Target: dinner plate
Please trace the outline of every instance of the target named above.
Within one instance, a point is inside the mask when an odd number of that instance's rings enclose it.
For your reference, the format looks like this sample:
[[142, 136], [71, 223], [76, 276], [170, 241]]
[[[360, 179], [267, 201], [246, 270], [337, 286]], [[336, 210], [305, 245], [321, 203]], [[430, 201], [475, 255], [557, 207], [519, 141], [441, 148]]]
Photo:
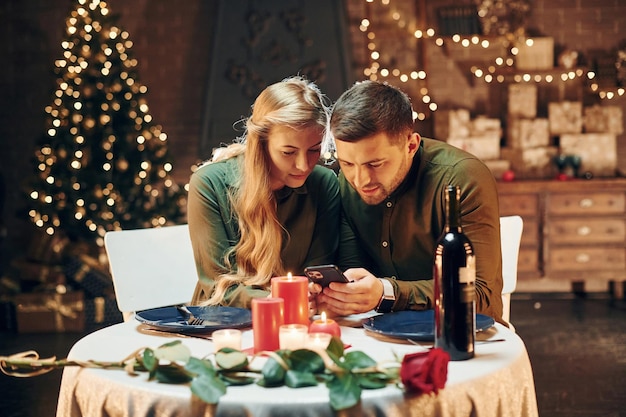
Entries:
[[191, 325], [186, 322], [184, 318], [174, 306], [170, 306], [140, 311], [135, 314], [136, 319], [145, 324], [160, 330], [181, 333], [191, 333], [210, 332], [224, 328], [238, 328], [250, 326], [252, 322], [250, 310], [241, 308], [218, 306], [187, 306], [194, 316], [205, 320], [205, 323], [201, 325]]
[[[409, 310], [405, 310], [376, 316], [365, 320], [362, 326], [367, 330], [390, 337], [424, 341], [434, 341], [434, 310], [417, 311]], [[493, 326], [495, 322], [493, 318], [480, 314], [476, 314], [476, 331], [483, 331]]]

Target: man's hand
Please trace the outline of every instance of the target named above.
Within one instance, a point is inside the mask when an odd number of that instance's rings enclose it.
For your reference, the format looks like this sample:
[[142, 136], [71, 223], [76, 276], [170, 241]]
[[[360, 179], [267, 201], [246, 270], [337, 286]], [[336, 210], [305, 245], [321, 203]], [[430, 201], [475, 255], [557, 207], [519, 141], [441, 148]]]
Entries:
[[[343, 316], [366, 312], [371, 310], [377, 307], [383, 293], [383, 286], [379, 279], [363, 268], [352, 268], [343, 273], [352, 282], [348, 283], [332, 283], [316, 295], [317, 312], [325, 311], [330, 316]], [[310, 285], [309, 290], [313, 292]], [[318, 290], [322, 287], [313, 289]]]

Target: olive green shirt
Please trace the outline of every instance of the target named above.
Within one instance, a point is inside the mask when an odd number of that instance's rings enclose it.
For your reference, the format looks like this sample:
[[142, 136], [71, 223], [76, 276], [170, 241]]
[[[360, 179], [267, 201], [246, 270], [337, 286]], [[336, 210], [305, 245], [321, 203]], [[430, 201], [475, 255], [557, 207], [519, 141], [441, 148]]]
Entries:
[[[341, 209], [337, 176], [333, 171], [321, 166], [316, 166], [302, 187], [295, 189], [285, 187], [275, 192], [278, 219], [285, 230], [281, 254], [285, 270], [295, 275], [302, 275], [305, 266], [333, 263], [337, 252]], [[215, 278], [220, 273], [228, 272], [223, 257], [241, 238], [237, 219], [231, 204], [229, 194], [239, 178], [243, 156], [201, 166], [191, 177], [188, 202], [188, 223], [199, 279], [192, 301], [193, 305], [211, 296]], [[251, 298], [268, 296], [270, 287], [263, 288], [240, 285], [231, 287], [224, 301], [224, 305], [250, 308]], [[230, 259], [232, 265], [236, 265], [233, 254]]]
[[339, 181], [344, 217], [342, 226], [351, 228], [357, 239], [353, 241], [342, 240], [340, 259], [341, 266], [354, 263], [354, 252], [359, 253], [363, 266], [378, 277], [390, 279], [395, 289], [396, 300], [393, 306], [394, 311], [408, 309], [419, 310], [434, 308], [433, 266], [436, 243], [445, 228], [445, 190], [447, 185], [458, 185], [461, 191], [461, 218], [463, 231], [472, 243], [476, 259], [476, 288], [477, 312], [502, 320], [502, 265], [499, 220], [498, 195], [494, 178], [490, 171], [479, 159], [468, 153], [440, 141], [422, 138], [421, 144], [406, 178], [390, 196], [378, 205], [366, 205], [340, 172]]

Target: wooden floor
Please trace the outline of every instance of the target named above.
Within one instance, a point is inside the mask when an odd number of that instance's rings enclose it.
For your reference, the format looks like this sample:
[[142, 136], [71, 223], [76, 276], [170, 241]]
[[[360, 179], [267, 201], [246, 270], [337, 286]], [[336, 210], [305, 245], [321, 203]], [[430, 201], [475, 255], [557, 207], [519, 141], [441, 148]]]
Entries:
[[[518, 333], [526, 344], [533, 367], [540, 417], [626, 417], [626, 301], [614, 300], [605, 293], [591, 293], [584, 295], [575, 295], [571, 293], [517, 293], [513, 296], [511, 318]], [[28, 379], [19, 379], [0, 375], [0, 417], [41, 417], [54, 416], [61, 375], [60, 370], [46, 375]], [[56, 355], [63, 358], [81, 334], [48, 334], [18, 335], [11, 333], [0, 333], [0, 354], [7, 354], [34, 348], [43, 356]]]

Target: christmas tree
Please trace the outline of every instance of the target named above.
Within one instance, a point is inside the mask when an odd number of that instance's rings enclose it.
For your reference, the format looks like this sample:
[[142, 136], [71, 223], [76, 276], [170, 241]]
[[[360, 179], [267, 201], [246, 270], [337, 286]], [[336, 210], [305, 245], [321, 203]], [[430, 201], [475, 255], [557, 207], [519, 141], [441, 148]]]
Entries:
[[117, 17], [113, 15], [105, 2], [97, 0], [77, 0], [66, 22], [65, 37], [61, 44], [63, 49], [62, 57], [55, 61], [57, 87], [52, 104], [46, 107], [46, 131], [39, 143], [34, 160], [35, 175], [27, 184], [32, 209], [28, 212], [34, 224], [51, 236], [60, 230], [72, 239], [98, 243], [100, 247], [105, 231], [154, 227], [182, 222], [185, 214], [186, 191], [170, 177], [173, 167], [167, 146], [167, 134], [152, 120], [145, 96], [147, 88], [139, 82], [129, 34], [116, 24]]

